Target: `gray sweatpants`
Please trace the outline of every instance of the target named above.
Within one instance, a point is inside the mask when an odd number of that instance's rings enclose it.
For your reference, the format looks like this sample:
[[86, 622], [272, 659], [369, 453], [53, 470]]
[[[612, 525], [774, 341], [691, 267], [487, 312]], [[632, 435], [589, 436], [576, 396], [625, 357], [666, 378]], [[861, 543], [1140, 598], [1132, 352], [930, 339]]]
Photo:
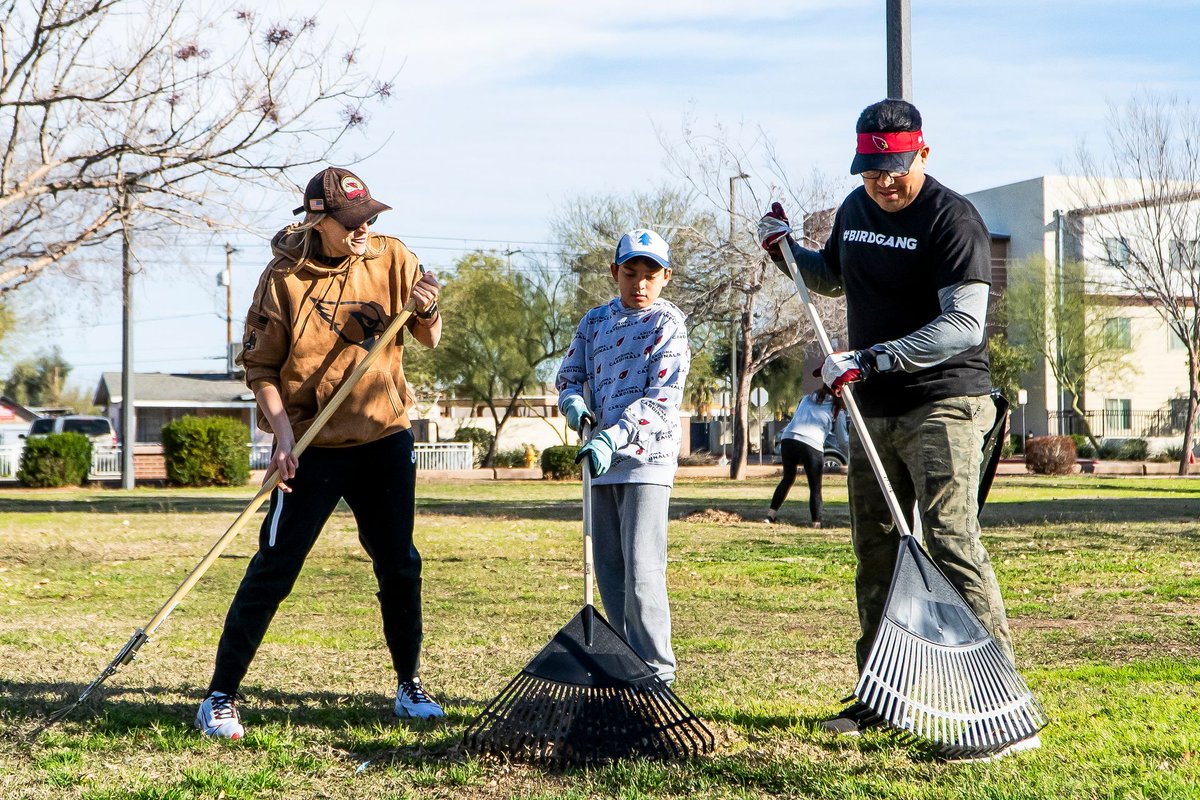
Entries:
[[636, 653], [652, 667], [664, 682], [671, 684], [675, 678], [676, 661], [671, 645], [671, 622], [666, 583], [667, 535], [670, 487], [651, 484], [592, 485], [592, 531], [596, 576], [607, 619], [627, 640]]

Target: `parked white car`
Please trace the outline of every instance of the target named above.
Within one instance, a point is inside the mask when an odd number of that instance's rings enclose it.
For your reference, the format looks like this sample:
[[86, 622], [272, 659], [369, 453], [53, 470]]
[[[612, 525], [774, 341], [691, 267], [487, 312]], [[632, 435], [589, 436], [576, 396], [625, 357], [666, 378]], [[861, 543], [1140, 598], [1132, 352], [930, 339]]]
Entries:
[[58, 416], [34, 420], [28, 432], [29, 437], [59, 433], [75, 432], [84, 434], [91, 440], [94, 447], [114, 447], [118, 444], [115, 432], [109, 419], [101, 416], [77, 415]]

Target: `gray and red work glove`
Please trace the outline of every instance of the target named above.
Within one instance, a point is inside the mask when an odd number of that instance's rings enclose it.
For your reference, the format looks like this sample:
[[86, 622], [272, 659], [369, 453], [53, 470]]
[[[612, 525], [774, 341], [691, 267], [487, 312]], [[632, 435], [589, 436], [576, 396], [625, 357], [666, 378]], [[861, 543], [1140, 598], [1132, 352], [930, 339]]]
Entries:
[[771, 207], [770, 211], [761, 218], [758, 224], [757, 235], [758, 240], [763, 249], [773, 256], [782, 256], [779, 252], [779, 241], [786, 239], [790, 247], [794, 241], [791, 236], [792, 230], [787, 216], [779, 202], [774, 202]]
[[820, 371], [820, 375], [824, 384], [828, 387], [835, 397], [840, 397], [844, 386], [864, 380], [871, 374], [878, 371], [876, 351], [869, 349], [863, 349], [854, 351], [843, 351], [831, 353], [826, 359]]

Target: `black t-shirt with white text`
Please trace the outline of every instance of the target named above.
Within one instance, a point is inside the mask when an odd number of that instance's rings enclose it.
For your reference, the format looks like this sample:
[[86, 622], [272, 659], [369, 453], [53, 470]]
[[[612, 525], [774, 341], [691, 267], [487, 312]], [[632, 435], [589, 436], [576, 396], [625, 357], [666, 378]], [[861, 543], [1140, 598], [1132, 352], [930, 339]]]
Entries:
[[[885, 212], [859, 186], [844, 200], [835, 217], [832, 233], [821, 253], [828, 267], [843, 283], [847, 305], [849, 348], [860, 349], [909, 335], [942, 314], [938, 291], [966, 282], [991, 283], [989, 232], [972, 203], [927, 175], [913, 203], [897, 212]], [[897, 416], [931, 400], [987, 394], [991, 388], [986, 335], [983, 342], [925, 371], [878, 373], [853, 389], [863, 413], [872, 416]]]

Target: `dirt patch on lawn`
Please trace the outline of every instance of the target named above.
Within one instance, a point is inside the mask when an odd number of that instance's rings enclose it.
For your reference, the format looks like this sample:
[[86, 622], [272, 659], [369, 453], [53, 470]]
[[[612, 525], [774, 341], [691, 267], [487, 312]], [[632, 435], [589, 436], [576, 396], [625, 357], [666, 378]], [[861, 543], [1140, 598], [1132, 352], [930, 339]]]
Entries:
[[722, 509], [705, 509], [689, 513], [681, 517], [683, 521], [694, 523], [723, 524], [733, 524], [745, 522], [745, 517], [738, 513]]

